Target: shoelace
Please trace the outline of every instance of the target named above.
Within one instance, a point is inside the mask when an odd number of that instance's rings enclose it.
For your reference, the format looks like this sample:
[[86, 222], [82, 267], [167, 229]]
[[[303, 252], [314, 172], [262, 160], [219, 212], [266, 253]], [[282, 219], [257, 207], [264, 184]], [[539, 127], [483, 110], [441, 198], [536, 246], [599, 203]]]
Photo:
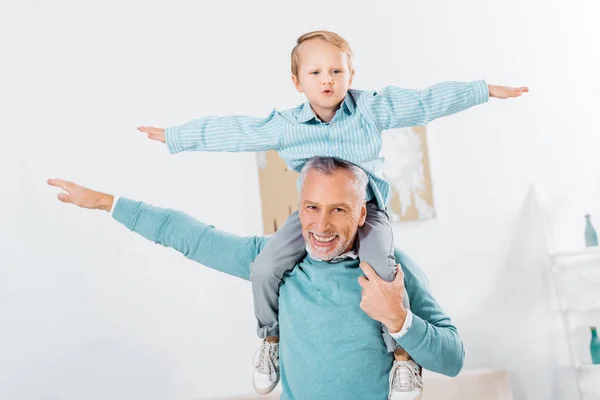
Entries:
[[274, 360], [277, 360], [278, 354], [276, 346], [272, 345], [268, 342], [264, 341], [261, 345], [257, 350], [254, 357], [255, 361], [254, 367], [258, 369], [259, 372], [269, 375], [275, 371], [275, 367]]
[[404, 389], [408, 391], [415, 389], [415, 386], [421, 387], [423, 386], [422, 379], [416, 366], [410, 362], [401, 362], [394, 365], [390, 373], [389, 382], [389, 396], [390, 398], [395, 388]]

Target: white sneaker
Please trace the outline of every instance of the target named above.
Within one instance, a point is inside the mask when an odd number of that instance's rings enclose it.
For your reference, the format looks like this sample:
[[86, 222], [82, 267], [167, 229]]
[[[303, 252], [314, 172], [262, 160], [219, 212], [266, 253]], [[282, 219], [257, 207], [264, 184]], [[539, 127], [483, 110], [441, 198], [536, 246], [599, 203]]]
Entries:
[[420, 372], [420, 368], [414, 361], [411, 360], [407, 361], [394, 361], [389, 377], [389, 385], [390, 389], [388, 399], [391, 400], [412, 400], [417, 398], [422, 393], [423, 381]]
[[279, 362], [278, 343], [270, 343], [263, 339], [263, 342], [255, 354], [254, 359], [254, 365], [253, 384], [255, 391], [259, 394], [264, 395], [270, 393], [277, 385], [280, 379], [279, 368]]

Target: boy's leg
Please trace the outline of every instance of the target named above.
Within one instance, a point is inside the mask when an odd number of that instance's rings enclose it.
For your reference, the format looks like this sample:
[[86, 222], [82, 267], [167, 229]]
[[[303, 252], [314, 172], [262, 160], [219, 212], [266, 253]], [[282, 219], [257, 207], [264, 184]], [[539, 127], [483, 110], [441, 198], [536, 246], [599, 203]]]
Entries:
[[305, 251], [305, 243], [302, 237], [301, 227], [297, 211], [292, 213], [283, 226], [270, 239], [251, 265], [250, 274], [254, 298], [254, 305], [257, 322], [257, 335], [264, 340], [255, 355], [254, 364], [253, 384], [256, 392], [260, 394], [268, 394], [275, 388], [279, 380], [279, 357], [278, 346], [279, 338], [278, 309], [279, 285], [285, 272], [292, 269], [303, 256]]
[[[368, 202], [367, 207], [367, 217], [364, 225], [358, 229], [358, 253], [361, 260], [369, 263], [380, 277], [387, 281], [391, 281], [395, 278], [396, 270], [396, 264], [394, 253], [393, 232], [386, 212], [378, 208], [374, 202]], [[419, 398], [422, 391], [422, 379], [420, 375], [420, 367], [415, 363], [404, 349], [400, 348], [395, 340], [389, 333], [386, 327], [382, 326], [383, 338], [389, 352], [393, 352], [395, 360], [391, 369], [389, 379], [390, 389], [388, 398], [394, 400], [413, 400]], [[410, 311], [410, 301], [405, 288], [403, 299], [405, 308]]]
[[304, 255], [306, 251], [299, 218], [298, 211], [294, 211], [288, 218], [282, 227], [268, 241], [251, 265], [250, 274], [254, 299], [255, 314], [258, 322], [257, 333], [260, 338], [266, 338], [272, 336], [279, 336], [278, 313], [278, 306], [279, 286], [284, 273], [292, 269], [295, 265]]
[[[358, 252], [360, 260], [368, 262], [378, 275], [383, 279], [389, 282], [395, 278], [396, 270], [396, 264], [394, 253], [393, 233], [387, 212], [378, 208], [376, 202], [367, 202], [367, 216], [364, 225], [358, 229]], [[394, 352], [397, 346], [397, 342], [390, 336], [386, 328], [382, 326], [383, 337], [389, 352]], [[404, 307], [410, 311], [410, 303], [406, 288], [404, 291]]]

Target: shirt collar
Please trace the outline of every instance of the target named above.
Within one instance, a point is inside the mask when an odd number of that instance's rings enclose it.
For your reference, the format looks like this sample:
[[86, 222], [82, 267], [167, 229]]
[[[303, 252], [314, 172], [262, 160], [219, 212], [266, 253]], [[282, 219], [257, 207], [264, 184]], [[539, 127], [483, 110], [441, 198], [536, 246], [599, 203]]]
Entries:
[[[305, 102], [302, 106], [297, 115], [298, 122], [303, 123], [310, 121], [313, 119], [318, 120], [318, 118], [311, 107], [309, 102]], [[348, 91], [345, 98], [340, 106], [340, 109], [344, 110], [348, 115], [352, 115], [355, 111], [356, 105], [353, 98]]]
[[357, 253], [355, 250], [351, 250], [334, 258], [333, 259], [329, 261], [333, 263], [342, 261], [346, 259], [356, 259], [358, 258], [358, 254]]
[[351, 95], [349, 90], [344, 100], [342, 103], [341, 108], [345, 109], [345, 110], [349, 116], [350, 115], [354, 114], [356, 107], [356, 105], [353, 97]]
[[298, 122], [303, 123], [307, 122], [313, 119], [317, 119], [316, 115], [312, 109], [309, 102], [305, 102], [302, 106], [297, 115]]
[[[340, 255], [335, 257], [328, 261], [324, 261], [326, 262], [335, 263], [343, 261], [347, 259], [357, 259], [358, 257], [358, 253], [353, 249]], [[313, 258], [313, 260], [321, 262], [325, 262], [319, 259]]]

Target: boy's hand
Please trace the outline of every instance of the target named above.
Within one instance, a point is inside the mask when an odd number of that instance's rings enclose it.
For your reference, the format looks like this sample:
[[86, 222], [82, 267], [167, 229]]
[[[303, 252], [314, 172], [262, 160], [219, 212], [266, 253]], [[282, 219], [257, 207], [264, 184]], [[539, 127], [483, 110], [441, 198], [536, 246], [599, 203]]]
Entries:
[[529, 91], [528, 87], [519, 87], [515, 88], [503, 86], [488, 85], [489, 89], [489, 96], [501, 99], [504, 99], [518, 97], [525, 93]]
[[56, 196], [59, 200], [65, 203], [71, 203], [83, 208], [104, 210], [105, 211], [110, 211], [114, 200], [114, 196], [108, 194], [95, 191], [78, 185], [74, 183], [58, 179], [48, 179], [47, 183], [51, 186], [60, 188], [68, 193], [60, 193]]
[[165, 143], [165, 130], [161, 128], [149, 127], [142, 127], [144, 126], [136, 128], [138, 131], [146, 133], [146, 134], [149, 139], [159, 141]]

